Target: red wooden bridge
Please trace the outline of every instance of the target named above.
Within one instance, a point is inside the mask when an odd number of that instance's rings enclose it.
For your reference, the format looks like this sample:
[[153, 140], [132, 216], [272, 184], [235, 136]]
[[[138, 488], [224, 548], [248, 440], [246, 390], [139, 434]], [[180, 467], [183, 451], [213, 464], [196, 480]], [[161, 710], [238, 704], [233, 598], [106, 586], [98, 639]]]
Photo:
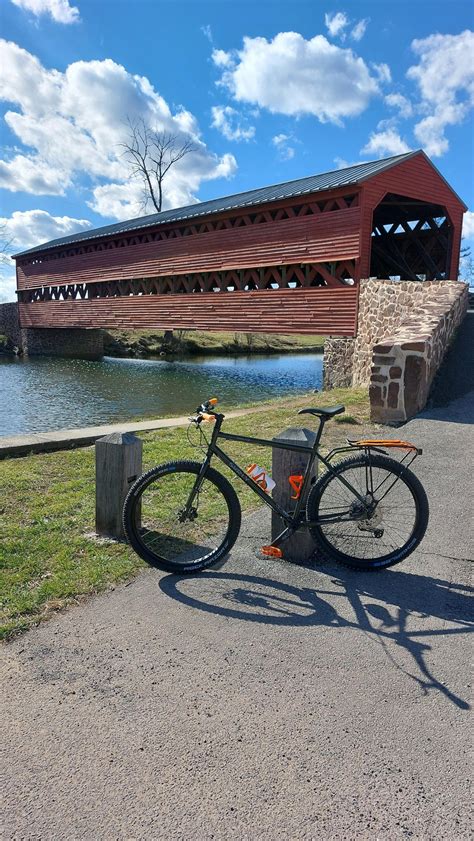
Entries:
[[256, 332], [303, 333], [354, 336], [357, 331], [358, 282], [361, 278], [398, 276], [404, 280], [457, 278], [464, 204], [423, 152], [418, 151], [148, 216], [51, 241], [16, 255], [19, 310], [22, 328], [176, 328]]

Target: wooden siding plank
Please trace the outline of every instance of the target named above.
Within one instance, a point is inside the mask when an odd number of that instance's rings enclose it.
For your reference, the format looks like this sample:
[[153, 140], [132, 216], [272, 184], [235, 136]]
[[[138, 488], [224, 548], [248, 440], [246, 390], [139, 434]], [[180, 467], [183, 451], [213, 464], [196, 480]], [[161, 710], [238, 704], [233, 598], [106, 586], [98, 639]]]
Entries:
[[21, 327], [88, 328], [94, 327], [132, 329], [142, 328], [161, 329], [178, 329], [276, 333], [328, 334], [352, 337], [356, 332], [358, 287], [344, 287], [339, 289], [317, 288], [282, 289], [247, 292], [202, 293], [191, 295], [155, 295], [123, 298], [19, 303]]
[[18, 266], [18, 288], [22, 290], [50, 284], [62, 284], [182, 274], [204, 271], [239, 269], [254, 265], [260, 266], [290, 263], [326, 262], [358, 258], [359, 252], [360, 207], [355, 207], [316, 216], [307, 216], [258, 225], [216, 231], [198, 236], [147, 243], [115, 249], [82, 254], [71, 257]]
[[370, 270], [372, 220], [374, 211], [386, 193], [393, 193], [432, 204], [439, 204], [446, 208], [454, 227], [454, 244], [450, 269], [451, 279], [457, 279], [458, 253], [456, 244], [460, 239], [460, 230], [463, 208], [461, 203], [443, 179], [424, 156], [420, 154], [368, 180], [363, 184], [361, 200], [362, 209], [360, 233], [361, 237], [360, 246], [360, 277], [368, 277]]

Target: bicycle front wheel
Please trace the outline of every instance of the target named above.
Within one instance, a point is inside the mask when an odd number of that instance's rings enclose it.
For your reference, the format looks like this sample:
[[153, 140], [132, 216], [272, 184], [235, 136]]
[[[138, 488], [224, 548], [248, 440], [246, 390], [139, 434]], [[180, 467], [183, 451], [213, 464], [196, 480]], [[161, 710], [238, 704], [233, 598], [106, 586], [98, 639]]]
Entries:
[[235, 543], [240, 529], [241, 511], [236, 493], [226, 478], [212, 468], [208, 468], [200, 485], [196, 485], [202, 467], [199, 463], [182, 461], [165, 464], [155, 468], [140, 477], [131, 488], [125, 502], [123, 514], [124, 530], [132, 547], [147, 563], [165, 570], [178, 573], [196, 572], [217, 563], [225, 557]]
[[[334, 473], [328, 471], [312, 488], [307, 501], [307, 520], [319, 523], [310, 529], [324, 556], [352, 567], [372, 569], [388, 567], [401, 561], [414, 551], [423, 538], [427, 527], [429, 515], [428, 501], [423, 487], [417, 477], [402, 464], [393, 459], [378, 455], [362, 455], [342, 461], [334, 467]], [[345, 480], [364, 500], [365, 504], [340, 480]]]

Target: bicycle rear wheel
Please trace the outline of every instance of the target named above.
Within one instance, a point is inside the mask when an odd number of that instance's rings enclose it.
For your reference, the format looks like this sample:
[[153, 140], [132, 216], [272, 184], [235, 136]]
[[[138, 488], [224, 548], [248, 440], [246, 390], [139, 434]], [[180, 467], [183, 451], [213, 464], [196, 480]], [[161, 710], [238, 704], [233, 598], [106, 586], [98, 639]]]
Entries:
[[[344, 460], [335, 466], [334, 473], [328, 472], [314, 485], [308, 497], [306, 514], [309, 521], [320, 521], [310, 531], [324, 555], [351, 567], [373, 569], [388, 567], [401, 561], [414, 551], [424, 537], [429, 517], [429, 507], [425, 491], [417, 477], [402, 464], [385, 456], [371, 455], [370, 459], [364, 454]], [[354, 493], [341, 482], [339, 477], [343, 477], [367, 501], [367, 509], [359, 502]], [[367, 471], [370, 464], [372, 469], [373, 495], [370, 490]], [[338, 517], [344, 518], [341, 522], [337, 522]]]
[[130, 543], [139, 556], [152, 565], [171, 572], [184, 573], [196, 572], [217, 563], [226, 556], [234, 544], [240, 530], [241, 510], [236, 493], [226, 478], [212, 468], [207, 469], [195, 498], [190, 502], [202, 465], [198, 463], [182, 461], [165, 464], [155, 468], [140, 477], [131, 488], [125, 502], [123, 514], [124, 529]]

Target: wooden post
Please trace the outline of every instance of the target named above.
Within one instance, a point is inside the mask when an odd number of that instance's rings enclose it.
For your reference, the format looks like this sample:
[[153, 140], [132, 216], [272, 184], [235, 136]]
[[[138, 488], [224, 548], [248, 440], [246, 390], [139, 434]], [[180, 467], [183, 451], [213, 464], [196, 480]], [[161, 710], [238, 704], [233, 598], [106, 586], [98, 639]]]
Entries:
[[142, 473], [142, 440], [132, 433], [113, 433], [97, 440], [95, 445], [96, 463], [96, 534], [121, 539], [125, 537], [122, 524], [122, 510], [126, 496], [132, 483]]
[[[274, 500], [287, 511], [293, 511], [297, 501], [290, 498], [295, 493], [289, 482], [289, 476], [304, 474], [308, 458], [305, 453], [274, 448], [272, 463], [272, 477], [276, 484], [273, 493]], [[284, 558], [293, 561], [302, 561], [309, 560], [314, 554], [316, 545], [308, 529], [300, 529], [280, 546]], [[272, 438], [275, 440], [302, 444], [312, 447], [317, 436], [313, 431], [303, 428], [289, 428]], [[272, 511], [272, 541], [284, 529], [284, 522]], [[312, 476], [316, 477], [319, 463], [315, 461], [312, 471]]]

